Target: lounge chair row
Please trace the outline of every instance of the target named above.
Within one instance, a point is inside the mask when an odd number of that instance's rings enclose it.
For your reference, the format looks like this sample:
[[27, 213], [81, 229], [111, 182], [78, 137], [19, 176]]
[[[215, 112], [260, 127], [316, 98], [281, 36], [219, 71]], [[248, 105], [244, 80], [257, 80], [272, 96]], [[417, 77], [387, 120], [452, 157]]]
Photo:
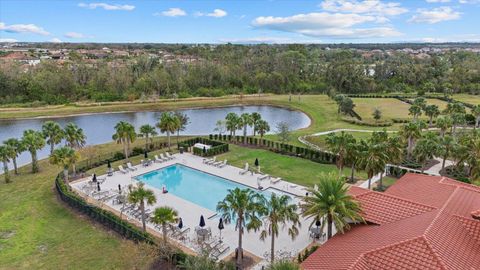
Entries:
[[[171, 153], [166, 152], [164, 157], [163, 153], [154, 156], [155, 160], [153, 161], [158, 162], [163, 162], [175, 159], [175, 157], [171, 155], [169, 154]], [[129, 162], [125, 165], [128, 167], [124, 168], [123, 165], [119, 165], [118, 168], [119, 172], [126, 174], [131, 171], [132, 172], [137, 170], [137, 168], [133, 166], [131, 162]], [[146, 160], [141, 160], [141, 162], [143, 165], [144, 166], [148, 166], [151, 162], [150, 160], [144, 161]]]
[[204, 161], [203, 162], [208, 165], [210, 165], [221, 168], [225, 167], [227, 165], [227, 161], [226, 159], [222, 161], [218, 161], [216, 160], [216, 156], [215, 156], [211, 159], [204, 159]]
[[164, 157], [163, 153], [154, 156], [155, 160], [153, 161], [161, 163], [164, 162], [175, 159], [175, 157], [171, 155], [167, 152], [166, 152]]

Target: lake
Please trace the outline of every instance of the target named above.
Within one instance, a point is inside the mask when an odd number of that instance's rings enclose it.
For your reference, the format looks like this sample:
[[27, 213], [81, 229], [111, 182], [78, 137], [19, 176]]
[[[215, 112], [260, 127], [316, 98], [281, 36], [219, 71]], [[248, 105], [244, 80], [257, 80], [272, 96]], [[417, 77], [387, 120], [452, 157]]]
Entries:
[[[141, 125], [148, 124], [155, 126], [162, 111], [149, 111], [147, 112], [132, 112], [110, 113], [70, 116], [64, 117], [9, 120], [0, 120], [0, 142], [13, 137], [21, 138], [24, 130], [29, 129], [40, 130], [43, 123], [50, 120], [57, 121], [63, 128], [68, 122], [73, 122], [83, 129], [87, 137], [87, 145], [103, 144], [112, 141], [112, 137], [116, 123], [120, 121], [125, 121], [134, 125], [137, 131]], [[233, 112], [239, 114], [257, 112], [261, 114], [263, 119], [269, 123], [271, 129], [270, 133], [274, 133], [276, 124], [283, 121], [289, 124], [292, 131], [310, 126], [310, 118], [302, 112], [271, 106], [233, 106], [229, 107], [196, 109], [185, 109], [177, 110], [188, 115], [190, 121], [185, 131], [181, 132], [181, 135], [205, 135], [213, 133], [217, 120], [223, 120], [228, 112]], [[25, 152], [18, 159], [18, 165], [30, 163], [31, 159], [29, 152]], [[47, 157], [49, 153], [49, 148], [47, 146], [38, 153], [39, 159]], [[237, 131], [238, 136], [244, 133], [241, 131]], [[248, 134], [252, 134], [250, 128]]]

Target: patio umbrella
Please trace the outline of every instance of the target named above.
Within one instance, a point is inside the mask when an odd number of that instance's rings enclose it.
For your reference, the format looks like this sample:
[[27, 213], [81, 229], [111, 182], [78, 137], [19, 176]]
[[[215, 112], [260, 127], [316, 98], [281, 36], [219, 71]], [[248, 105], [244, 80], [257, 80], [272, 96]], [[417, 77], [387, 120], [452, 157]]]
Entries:
[[321, 222], [318, 218], [315, 223], [315, 224], [317, 227], [317, 228], [321, 226]]
[[204, 146], [202, 151], [204, 155], [206, 152], [206, 147]]
[[203, 228], [203, 226], [204, 228], [206, 224], [205, 223], [204, 216], [202, 215], [201, 214], [199, 226]]
[[113, 168], [111, 166], [111, 163], [109, 159], [107, 162], [107, 168], [109, 169]]
[[95, 172], [93, 175], [92, 182], [97, 182], [97, 178]]
[[183, 222], [182, 218], [179, 218], [178, 228], [181, 229], [183, 228]]
[[144, 158], [147, 159], [148, 157], [148, 153], [146, 150], [144, 153]]
[[220, 218], [218, 226], [218, 228], [220, 232], [220, 242], [222, 242], [221, 232], [224, 228], [223, 220], [224, 219]]
[[100, 191], [101, 191], [100, 183], [98, 181], [97, 183], [97, 190]]
[[255, 160], [255, 163], [254, 163], [257, 168], [259, 166], [259, 162], [257, 157]]
[[122, 185], [118, 184], [118, 189], [120, 194], [122, 191], [121, 186]]

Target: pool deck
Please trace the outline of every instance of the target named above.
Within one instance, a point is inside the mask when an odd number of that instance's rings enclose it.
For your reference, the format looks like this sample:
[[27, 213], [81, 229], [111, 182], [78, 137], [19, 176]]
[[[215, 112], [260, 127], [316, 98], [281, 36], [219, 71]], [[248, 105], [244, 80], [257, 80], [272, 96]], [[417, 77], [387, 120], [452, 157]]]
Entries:
[[[112, 177], [98, 176], [98, 179], [106, 179], [101, 185], [101, 191], [117, 192], [119, 183], [125, 191], [127, 186], [139, 182], [133, 177], [176, 164], [180, 164], [243, 184], [256, 190], [258, 186], [258, 174], [247, 173], [242, 176], [239, 172], [243, 169], [228, 165], [222, 168], [204, 164], [203, 158], [187, 153], [173, 155], [174, 159], [160, 163], [155, 163], [146, 167], [139, 165], [135, 166], [136, 170], [126, 174], [116, 171]], [[184, 228], [191, 228], [185, 240], [181, 242], [175, 239], [171, 239], [194, 252], [201, 251], [196, 242], [195, 228], [199, 223], [200, 215], [205, 216], [206, 227], [211, 227], [213, 238], [218, 238], [219, 234], [218, 226], [219, 216], [213, 211], [168, 193], [164, 194], [160, 189], [147, 185], [145, 186], [154, 191], [158, 203], [146, 207], [152, 210], [161, 206], [169, 206], [177, 210], [184, 223]], [[275, 241], [276, 252], [288, 253], [293, 257], [313, 242], [309, 235], [309, 226], [312, 221], [301, 218], [302, 227], [298, 236], [293, 240], [288, 236], [287, 228], [283, 228], [279, 236]], [[243, 236], [243, 248], [258, 257], [263, 258], [270, 253], [270, 236], [264, 241], [260, 241], [260, 232], [246, 231]], [[260, 182], [264, 189], [273, 188], [297, 196], [292, 201], [298, 204], [300, 197], [305, 195], [306, 191], [305, 187], [282, 180], [274, 184], [267, 179]], [[230, 249], [218, 258], [223, 259], [235, 251], [238, 243], [238, 233], [232, 224], [226, 224], [222, 234], [222, 240]], [[88, 177], [75, 181], [70, 184], [76, 192], [93, 199], [83, 188], [92, 178]], [[100, 203], [119, 212], [123, 204], [114, 204], [112, 199]], [[148, 230], [160, 233], [152, 224], [147, 223]]]

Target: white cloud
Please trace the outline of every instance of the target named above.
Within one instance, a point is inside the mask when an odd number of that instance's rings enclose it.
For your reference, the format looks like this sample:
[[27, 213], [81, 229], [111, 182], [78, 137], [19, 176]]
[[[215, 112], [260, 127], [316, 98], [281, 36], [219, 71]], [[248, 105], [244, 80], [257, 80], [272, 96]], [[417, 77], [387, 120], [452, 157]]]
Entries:
[[400, 3], [392, 2], [387, 2], [385, 3], [379, 0], [367, 0], [363, 1], [353, 0], [325, 0], [319, 5], [323, 10], [333, 12], [355, 13], [374, 14], [382, 16], [393, 16], [405, 13], [409, 10], [402, 7]]
[[457, 35], [446, 37], [439, 37], [441, 38], [435, 37], [426, 37], [421, 39], [422, 42], [433, 43], [457, 42], [480, 42], [480, 34], [463, 34], [461, 35]]
[[447, 3], [451, 1], [452, 0], [426, 0], [426, 2], [431, 3]]
[[50, 41], [50, 42], [55, 43], [62, 43], [63, 41], [58, 38], [52, 38]]
[[18, 42], [18, 40], [10, 38], [0, 38], [0, 43], [11, 43]]
[[202, 16], [206, 16], [219, 18], [227, 16], [228, 14], [225, 10], [219, 9], [214, 9], [213, 12], [209, 13], [197, 12], [195, 12], [194, 16], [198, 17]]
[[68, 32], [64, 34], [65, 37], [75, 39], [88, 38], [92, 38], [92, 36], [89, 36], [81, 33], [75, 32]]
[[462, 4], [480, 4], [480, 0], [459, 0], [459, 3]]
[[169, 8], [168, 10], [160, 12], [161, 13], [154, 13], [154, 16], [163, 16], [172, 17], [185, 16], [188, 14], [183, 9], [177, 8]]
[[254, 27], [288, 32], [299, 33], [307, 36], [320, 37], [347, 38], [357, 38], [398, 36], [402, 34], [390, 27], [354, 28], [357, 24], [368, 23], [373, 23], [377, 22], [377, 17], [369, 15], [330, 13], [322, 12], [318, 13], [299, 14], [287, 17], [275, 17], [271, 16], [265, 17], [257, 17], [252, 23]]
[[417, 14], [413, 16], [407, 21], [417, 23], [424, 23], [433, 24], [444, 21], [455, 20], [460, 18], [461, 12], [455, 11], [450, 7], [443, 6], [445, 7], [440, 7], [432, 9], [417, 9]]
[[105, 10], [118, 10], [131, 11], [135, 9], [135, 6], [131, 5], [126, 5], [128, 4], [123, 5], [117, 4], [97, 3], [88, 3], [90, 4], [83, 3], [79, 3], [78, 5], [79, 7], [91, 9], [102, 8]]
[[41, 27], [37, 26], [33, 24], [18, 24], [6, 25], [5, 23], [1, 22], [0, 23], [0, 30], [12, 33], [30, 33], [42, 35], [49, 35], [50, 33], [46, 31]]

